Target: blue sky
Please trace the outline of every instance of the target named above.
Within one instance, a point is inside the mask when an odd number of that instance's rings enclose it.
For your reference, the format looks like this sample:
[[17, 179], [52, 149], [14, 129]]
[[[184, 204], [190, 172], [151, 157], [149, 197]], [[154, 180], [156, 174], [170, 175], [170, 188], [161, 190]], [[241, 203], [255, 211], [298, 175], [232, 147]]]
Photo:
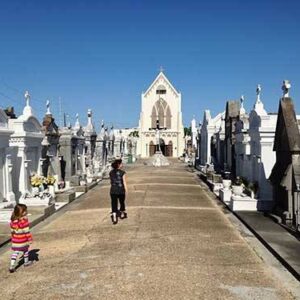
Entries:
[[134, 126], [138, 124], [141, 92], [146, 90], [158, 73], [159, 67], [164, 66], [166, 76], [182, 94], [183, 122], [188, 125], [194, 114], [197, 120], [202, 120], [203, 109], [210, 109], [213, 115], [224, 109], [226, 100], [237, 99], [244, 93], [246, 109], [251, 109], [255, 100], [255, 90], [258, 83], [262, 85], [262, 98], [268, 112], [276, 112], [281, 91], [282, 79], [289, 79], [292, 84], [291, 94], [300, 112], [300, 1], [265, 0], [259, 1], [189, 1], [164, 0], [158, 1], [46, 1], [0, 1], [0, 106], [14, 105], [19, 114], [24, 104], [23, 95], [27, 88], [32, 96], [32, 105], [40, 119], [45, 111], [45, 99], [51, 99], [53, 112], [58, 120], [59, 96], [62, 100], [62, 110], [68, 112], [73, 123], [75, 114], [79, 112], [81, 122], [85, 125], [87, 108], [93, 109], [95, 123], [99, 124], [101, 119], [118, 127]]

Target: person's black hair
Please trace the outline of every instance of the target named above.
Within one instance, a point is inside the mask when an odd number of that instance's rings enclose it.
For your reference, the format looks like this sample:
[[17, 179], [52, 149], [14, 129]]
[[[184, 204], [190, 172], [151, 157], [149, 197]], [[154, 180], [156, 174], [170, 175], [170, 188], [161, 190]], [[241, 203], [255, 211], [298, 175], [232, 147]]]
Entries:
[[114, 170], [118, 169], [122, 162], [122, 159], [116, 159], [111, 165], [113, 169], [116, 169]]

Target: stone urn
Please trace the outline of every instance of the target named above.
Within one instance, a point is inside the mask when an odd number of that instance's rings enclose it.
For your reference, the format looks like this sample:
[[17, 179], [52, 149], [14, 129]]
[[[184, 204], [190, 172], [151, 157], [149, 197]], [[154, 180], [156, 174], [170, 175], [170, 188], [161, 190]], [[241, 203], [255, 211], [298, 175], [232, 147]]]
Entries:
[[223, 189], [225, 190], [229, 190], [229, 189], [231, 185], [231, 180], [229, 179], [223, 179], [222, 181], [223, 185]]
[[239, 196], [241, 196], [243, 192], [244, 188], [242, 185], [233, 185], [232, 187], [232, 191], [234, 195]]

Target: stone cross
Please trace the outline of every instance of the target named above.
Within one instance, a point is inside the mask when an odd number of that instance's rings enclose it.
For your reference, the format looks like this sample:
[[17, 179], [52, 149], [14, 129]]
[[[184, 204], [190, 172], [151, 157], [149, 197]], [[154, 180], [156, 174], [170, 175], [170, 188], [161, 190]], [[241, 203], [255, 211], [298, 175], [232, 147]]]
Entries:
[[283, 93], [283, 98], [285, 98], [289, 97], [289, 89], [291, 88], [291, 84], [290, 84], [289, 80], [284, 80], [283, 83], [282, 87]]

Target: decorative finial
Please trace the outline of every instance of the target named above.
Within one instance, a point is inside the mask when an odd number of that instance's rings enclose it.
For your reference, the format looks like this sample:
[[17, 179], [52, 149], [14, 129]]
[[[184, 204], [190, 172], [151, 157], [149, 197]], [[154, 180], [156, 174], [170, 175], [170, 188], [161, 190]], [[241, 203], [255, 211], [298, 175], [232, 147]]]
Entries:
[[104, 120], [102, 120], [101, 123], [101, 128], [104, 128]]
[[164, 70], [162, 66], [160, 66], [160, 72], [164, 72]]
[[90, 109], [89, 108], [87, 112], [88, 118], [91, 118], [92, 116], [92, 110]]
[[289, 97], [289, 89], [291, 88], [291, 84], [290, 84], [289, 80], [284, 80], [283, 83], [282, 87], [283, 93], [283, 98], [285, 98]]
[[26, 102], [26, 106], [30, 106], [30, 95], [28, 91], [25, 91], [24, 97], [25, 97]]
[[48, 99], [46, 102], [46, 109], [47, 107], [46, 115], [51, 115], [50, 106], [50, 102]]

